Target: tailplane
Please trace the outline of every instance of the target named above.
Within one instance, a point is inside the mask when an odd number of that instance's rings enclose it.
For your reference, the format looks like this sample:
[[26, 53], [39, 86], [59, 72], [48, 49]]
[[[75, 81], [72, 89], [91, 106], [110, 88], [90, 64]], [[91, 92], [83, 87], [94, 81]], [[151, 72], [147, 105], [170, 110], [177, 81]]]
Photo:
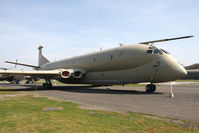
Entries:
[[38, 64], [39, 68], [40, 66], [49, 62], [50, 62], [47, 58], [42, 55], [42, 50], [43, 46], [39, 46], [38, 51], [39, 49], [39, 55]]
[[[44, 64], [48, 63], [49, 61], [47, 58], [42, 55], [42, 50], [43, 46], [39, 46], [38, 50], [39, 48], [39, 53], [38, 66], [21, 63], [18, 63], [16, 59], [16, 62], [6, 61], [5, 60], [6, 63], [15, 64], [15, 66], [18, 65], [29, 67], [31, 67], [35, 69], [35, 70], [39, 70], [40, 69], [40, 65], [41, 66]], [[0, 68], [5, 70], [7, 69], [5, 68]]]

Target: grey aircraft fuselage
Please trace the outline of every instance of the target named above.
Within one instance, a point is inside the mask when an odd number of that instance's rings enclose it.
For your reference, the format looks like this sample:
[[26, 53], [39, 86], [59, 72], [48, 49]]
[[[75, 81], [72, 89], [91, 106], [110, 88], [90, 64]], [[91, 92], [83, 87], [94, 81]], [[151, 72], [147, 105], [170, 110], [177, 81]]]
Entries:
[[184, 77], [187, 73], [185, 69], [167, 52], [165, 50], [158, 48], [154, 46], [142, 44], [137, 44], [135, 45], [128, 45], [101, 51], [84, 55], [62, 60], [53, 62], [46, 63], [40, 66], [40, 70], [68, 69], [72, 68], [75, 69], [79, 69], [84, 75], [80, 78], [73, 78], [65, 79], [60, 77], [54, 78], [64, 83], [74, 83], [89, 84], [104, 85], [123, 84], [149, 82], [153, 83], [164, 82], [172, 81]]

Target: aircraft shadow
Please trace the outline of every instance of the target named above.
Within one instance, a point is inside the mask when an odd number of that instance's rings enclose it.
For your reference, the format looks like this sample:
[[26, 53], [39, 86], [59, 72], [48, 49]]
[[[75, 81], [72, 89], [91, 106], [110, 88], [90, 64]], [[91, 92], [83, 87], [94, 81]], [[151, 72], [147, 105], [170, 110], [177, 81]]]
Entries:
[[86, 93], [101, 94], [127, 94], [142, 95], [149, 95], [160, 94], [164, 94], [162, 93], [156, 92], [152, 93], [148, 93], [144, 91], [128, 90], [123, 90], [107, 89], [103, 89], [99, 88], [101, 89], [95, 88], [81, 88], [83, 89], [77, 88], [70, 88], [68, 89], [64, 88], [66, 89], [57, 88], [56, 90], [64, 91], [66, 92], [81, 93]]
[[130, 90], [117, 90], [112, 87], [111, 86], [111, 90], [109, 87], [105, 87], [101, 88], [89, 86], [54, 86], [53, 88], [49, 88], [45, 89], [41, 87], [43, 86], [29, 85], [21, 85], [25, 88], [9, 89], [0, 89], [0, 91], [36, 91], [34, 90], [38, 91], [55, 90], [63, 91], [66, 92], [81, 93], [85, 93], [102, 94], [126, 94], [143, 95], [151, 95], [164, 94], [159, 92], [148, 93], [144, 91]]

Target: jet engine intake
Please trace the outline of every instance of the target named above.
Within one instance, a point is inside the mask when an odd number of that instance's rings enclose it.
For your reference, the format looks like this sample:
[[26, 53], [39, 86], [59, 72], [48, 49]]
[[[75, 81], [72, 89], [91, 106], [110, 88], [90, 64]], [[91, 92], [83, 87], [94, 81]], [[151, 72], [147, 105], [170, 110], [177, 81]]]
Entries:
[[82, 77], [84, 73], [83, 72], [79, 70], [75, 70], [73, 74], [73, 77], [76, 78], [81, 78]]
[[60, 72], [59, 71], [61, 78], [67, 79], [68, 78], [72, 78], [70, 77], [75, 78], [77, 78], [78, 79], [82, 77], [85, 73], [82, 69], [77, 68], [75, 69], [61, 69], [59, 70]]
[[61, 71], [61, 73], [60, 74], [62, 78], [69, 78], [71, 76], [71, 72], [67, 71]]

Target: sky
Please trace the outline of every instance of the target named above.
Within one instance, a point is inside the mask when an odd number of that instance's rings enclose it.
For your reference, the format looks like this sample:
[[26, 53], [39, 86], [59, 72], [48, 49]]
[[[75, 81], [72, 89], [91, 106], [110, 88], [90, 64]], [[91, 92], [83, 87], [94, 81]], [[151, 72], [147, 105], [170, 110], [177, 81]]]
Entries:
[[[169, 51], [182, 65], [188, 65], [199, 62], [199, 0], [0, 0], [0, 67], [5, 67], [9, 68], [15, 66], [10, 64], [6, 64], [4, 60], [15, 61], [17, 58], [19, 62], [35, 65], [38, 63], [38, 49], [39, 45], [44, 46], [43, 53], [50, 61], [58, 60], [101, 50], [99, 48], [106, 49], [119, 46], [119, 42], [125, 45], [136, 44], [140, 42], [168, 38], [190, 35], [195, 36], [192, 38], [161, 43], [155, 44], [155, 45]], [[28, 69], [25, 67], [19, 67], [18, 65], [17, 69]]]

